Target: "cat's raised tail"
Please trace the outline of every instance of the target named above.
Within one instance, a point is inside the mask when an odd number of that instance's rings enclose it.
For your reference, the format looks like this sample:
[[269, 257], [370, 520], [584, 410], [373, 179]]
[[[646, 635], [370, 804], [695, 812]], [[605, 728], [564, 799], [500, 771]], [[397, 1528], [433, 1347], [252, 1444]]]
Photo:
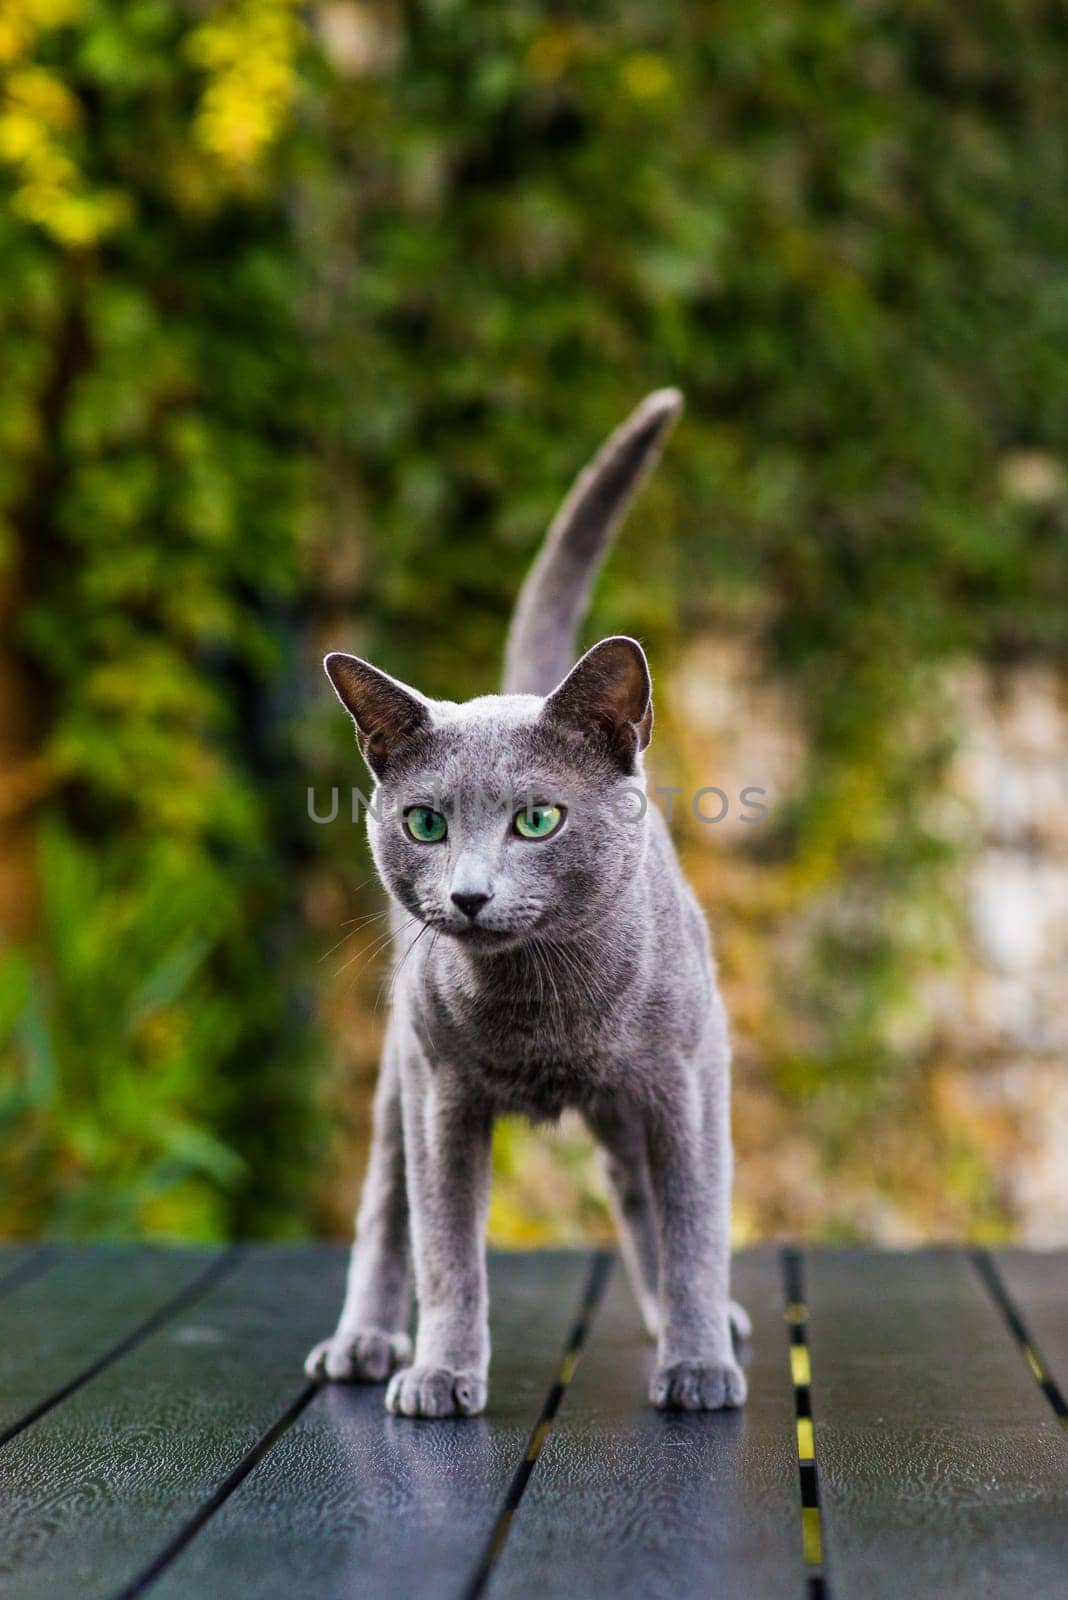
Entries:
[[522, 587], [514, 611], [506, 647], [503, 689], [507, 693], [547, 694], [560, 683], [574, 662], [578, 632], [597, 570], [633, 496], [658, 457], [664, 440], [683, 408], [682, 392], [666, 387], [649, 394], [611, 436], [577, 478], [550, 527], [546, 540]]

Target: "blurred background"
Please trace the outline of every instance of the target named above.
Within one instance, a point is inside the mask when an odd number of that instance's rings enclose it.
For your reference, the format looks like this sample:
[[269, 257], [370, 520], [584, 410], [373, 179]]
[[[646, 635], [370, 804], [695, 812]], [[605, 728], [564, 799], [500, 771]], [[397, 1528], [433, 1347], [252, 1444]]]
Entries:
[[[723, 0], [717, 4], [329, 0], [4, 0], [0, 34], [0, 1233], [12, 1236], [338, 1236], [348, 1229], [365, 1153], [387, 973], [371, 916], [384, 902], [347, 797], [366, 775], [318, 662], [326, 647], [357, 650], [431, 694], [457, 698], [494, 687], [510, 601], [571, 476], [644, 391], [678, 383], [689, 407], [600, 584], [587, 633], [637, 632], [650, 650], [657, 686], [656, 782], [725, 790], [732, 810], [714, 827], [677, 805], [676, 832], [714, 930], [736, 1038], [737, 1237], [1068, 1239], [1068, 123], [1068, 37], [1062, 7], [1042, 0]], [[597, 1167], [578, 1125], [534, 1133], [510, 1122], [499, 1129], [492, 1233], [500, 1243], [570, 1240], [607, 1231]], [[767, 788], [768, 819], [747, 827], [734, 798], [748, 785]], [[308, 820], [308, 787], [326, 815], [333, 784], [342, 794], [336, 823]]]

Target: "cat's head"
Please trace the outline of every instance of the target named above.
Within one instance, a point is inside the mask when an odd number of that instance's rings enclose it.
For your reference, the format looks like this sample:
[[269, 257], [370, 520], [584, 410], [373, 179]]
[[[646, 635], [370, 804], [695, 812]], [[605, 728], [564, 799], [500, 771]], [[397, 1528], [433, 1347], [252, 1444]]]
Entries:
[[614, 636], [591, 648], [551, 695], [491, 695], [460, 704], [430, 700], [357, 657], [334, 652], [324, 662], [335, 691], [355, 722], [359, 745], [377, 783], [368, 825], [373, 856], [389, 893], [415, 918], [480, 950], [506, 949], [531, 938], [559, 936], [596, 924], [631, 880], [645, 848], [645, 804], [641, 757], [652, 727], [651, 684], [644, 652], [634, 639]]

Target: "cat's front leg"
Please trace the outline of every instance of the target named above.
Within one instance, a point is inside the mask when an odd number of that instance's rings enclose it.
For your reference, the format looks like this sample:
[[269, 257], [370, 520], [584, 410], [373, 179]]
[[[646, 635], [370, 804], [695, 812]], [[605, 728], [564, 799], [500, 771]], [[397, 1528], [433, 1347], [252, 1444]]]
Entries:
[[726, 1061], [714, 1054], [699, 1063], [677, 1060], [671, 1064], [666, 1085], [670, 1092], [660, 1098], [647, 1123], [651, 1173], [660, 1234], [660, 1319], [657, 1366], [649, 1390], [653, 1403], [665, 1409], [708, 1410], [740, 1406], [746, 1398], [746, 1379], [734, 1356], [728, 1293], [731, 1155]]
[[414, 1361], [393, 1376], [385, 1400], [389, 1411], [406, 1416], [437, 1417], [478, 1414], [485, 1408], [489, 1360], [488, 1305], [484, 1236], [488, 1201], [492, 1115], [446, 1063], [430, 1065], [415, 1051], [403, 1064], [403, 1098], [410, 1212], [418, 1310], [418, 1328]]
[[336, 1331], [310, 1351], [304, 1365], [309, 1376], [345, 1382], [384, 1382], [397, 1367], [412, 1359], [407, 1329], [410, 1299], [410, 1270], [405, 1160], [399, 1068], [392, 1027], [386, 1041], [375, 1100], [372, 1143], [348, 1270], [345, 1298]]

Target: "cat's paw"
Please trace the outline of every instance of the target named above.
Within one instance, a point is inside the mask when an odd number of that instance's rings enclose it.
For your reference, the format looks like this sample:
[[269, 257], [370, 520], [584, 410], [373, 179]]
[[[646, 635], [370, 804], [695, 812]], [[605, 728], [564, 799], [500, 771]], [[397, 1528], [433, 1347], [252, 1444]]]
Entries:
[[365, 1331], [339, 1331], [313, 1348], [305, 1359], [305, 1371], [309, 1378], [345, 1382], [383, 1382], [399, 1367], [411, 1360], [412, 1350], [411, 1341], [405, 1333], [369, 1329]]
[[654, 1374], [650, 1386], [650, 1398], [653, 1404], [662, 1409], [705, 1411], [742, 1406], [747, 1394], [746, 1379], [740, 1367], [733, 1360], [703, 1363], [680, 1362], [659, 1367]]
[[455, 1416], [472, 1416], [484, 1411], [487, 1397], [487, 1383], [474, 1372], [422, 1366], [410, 1366], [396, 1373], [391, 1380], [386, 1395], [386, 1408], [393, 1413], [410, 1417], [441, 1418]]

